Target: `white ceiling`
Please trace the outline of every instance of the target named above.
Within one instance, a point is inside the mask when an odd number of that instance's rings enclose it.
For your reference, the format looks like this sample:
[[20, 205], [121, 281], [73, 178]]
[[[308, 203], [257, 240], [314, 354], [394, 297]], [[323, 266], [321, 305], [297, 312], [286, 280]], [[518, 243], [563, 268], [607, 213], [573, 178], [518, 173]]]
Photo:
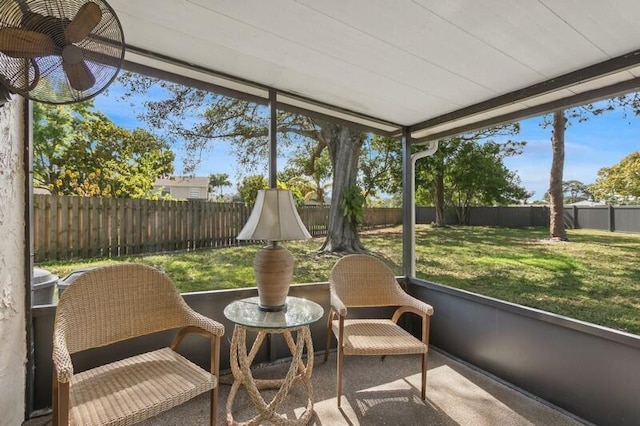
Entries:
[[[200, 79], [265, 98], [269, 87], [279, 90], [278, 102], [345, 117], [351, 112], [361, 115], [356, 121], [389, 131], [394, 125], [410, 126], [628, 53], [640, 49], [640, 0], [393, 0], [109, 0], [124, 28], [126, 43], [133, 48], [127, 54], [128, 60]], [[636, 68], [584, 82], [575, 87], [560, 87], [478, 113], [415, 132], [414, 137], [422, 137], [474, 122], [637, 77], [640, 73]], [[235, 82], [202, 72], [203, 69], [240, 78], [256, 85]], [[181, 69], [162, 60], [161, 56], [192, 64], [198, 69]], [[135, 52], [148, 51], [160, 55], [152, 58]], [[307, 98], [326, 105], [309, 104]], [[331, 106], [346, 110], [335, 113]]]

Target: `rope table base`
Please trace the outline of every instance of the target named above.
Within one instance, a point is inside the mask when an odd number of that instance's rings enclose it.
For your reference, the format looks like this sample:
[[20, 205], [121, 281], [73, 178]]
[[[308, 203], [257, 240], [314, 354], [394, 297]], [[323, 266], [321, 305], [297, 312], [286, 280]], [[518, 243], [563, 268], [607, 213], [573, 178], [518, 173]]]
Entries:
[[[313, 413], [312, 389], [311, 378], [313, 366], [313, 347], [309, 327], [305, 326], [283, 329], [254, 329], [258, 334], [248, 354], [245, 335], [248, 327], [236, 324], [231, 343], [231, 368], [234, 380], [227, 402], [227, 421], [229, 425], [256, 425], [269, 422], [275, 425], [307, 425]], [[267, 334], [283, 334], [290, 351], [293, 356], [289, 370], [283, 379], [254, 379], [251, 373], [250, 367]], [[305, 411], [299, 419], [288, 419], [277, 413], [277, 409], [285, 400], [292, 385], [298, 381], [303, 383], [306, 389], [307, 397], [307, 403]], [[239, 388], [244, 385], [253, 404], [257, 410], [258, 414], [246, 422], [238, 422], [233, 419], [232, 409], [234, 400]], [[267, 404], [260, 393], [260, 389], [278, 389], [272, 400]], [[306, 346], [307, 352], [307, 365], [303, 363], [302, 356]], [[291, 331], [297, 332], [297, 337], [295, 343]]]

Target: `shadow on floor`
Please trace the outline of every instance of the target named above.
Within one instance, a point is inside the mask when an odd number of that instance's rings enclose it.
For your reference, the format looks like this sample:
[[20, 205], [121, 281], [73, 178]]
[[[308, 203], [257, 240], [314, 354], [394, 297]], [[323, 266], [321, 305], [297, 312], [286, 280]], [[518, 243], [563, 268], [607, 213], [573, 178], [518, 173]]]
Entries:
[[[325, 364], [322, 356], [316, 356], [313, 370], [314, 412], [310, 420], [309, 425], [367, 425], [414, 425], [421, 424], [451, 426], [456, 425], [527, 425], [566, 426], [584, 424], [578, 420], [513, 389], [432, 349], [429, 355], [429, 370], [427, 378], [427, 401], [420, 400], [420, 356], [389, 356], [383, 360], [379, 357], [345, 357], [342, 408], [338, 410], [335, 394], [336, 359], [334, 352]], [[209, 400], [206, 394], [170, 411], [143, 422], [142, 426], [170, 425], [174, 426], [209, 425]], [[306, 395], [303, 385], [293, 385], [287, 399], [277, 411], [290, 420], [302, 417], [306, 403]], [[247, 421], [256, 414], [248, 394], [241, 388], [235, 400], [233, 411], [236, 421]], [[284, 376], [289, 366], [285, 361], [276, 364], [254, 368], [254, 377], [273, 378]], [[226, 403], [232, 376], [221, 376], [218, 424], [226, 424]], [[23, 426], [43, 426], [49, 424], [48, 417], [28, 421]], [[262, 392], [267, 403], [275, 394], [275, 390]]]

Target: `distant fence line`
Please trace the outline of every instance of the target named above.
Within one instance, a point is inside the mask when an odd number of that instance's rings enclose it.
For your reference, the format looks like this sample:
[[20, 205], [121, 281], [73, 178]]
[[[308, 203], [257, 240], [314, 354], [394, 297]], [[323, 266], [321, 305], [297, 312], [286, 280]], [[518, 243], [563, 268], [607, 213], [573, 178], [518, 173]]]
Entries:
[[[34, 261], [105, 257], [169, 251], [190, 250], [211, 247], [227, 247], [237, 245], [236, 237], [247, 220], [250, 210], [242, 203], [217, 203], [202, 201], [167, 201], [43, 195], [38, 194], [34, 196], [33, 210]], [[300, 209], [300, 217], [312, 236], [326, 236], [329, 208], [325, 206], [305, 206]], [[402, 211], [398, 208], [373, 208], [365, 210], [363, 229], [396, 225], [402, 223]]]
[[[546, 206], [523, 206], [509, 207], [497, 206], [495, 207], [470, 207], [469, 212], [469, 225], [476, 226], [528, 227], [549, 226], [549, 208]], [[416, 223], [421, 224], [427, 224], [435, 222], [435, 207], [416, 207]], [[456, 225], [460, 224], [457, 217], [453, 211], [449, 210], [445, 212], [445, 222], [450, 225]]]
[[[564, 220], [566, 228], [575, 229], [589, 229], [636, 233], [640, 232], [640, 206], [574, 206], [564, 207]], [[499, 206], [495, 207], [470, 207], [470, 225], [477, 226], [530, 227], [549, 226], [550, 213], [548, 206], [517, 206], [509, 207]], [[416, 223], [425, 224], [435, 222], [435, 207], [416, 207]], [[457, 224], [457, 217], [453, 214], [447, 214], [446, 219], [447, 224]]]

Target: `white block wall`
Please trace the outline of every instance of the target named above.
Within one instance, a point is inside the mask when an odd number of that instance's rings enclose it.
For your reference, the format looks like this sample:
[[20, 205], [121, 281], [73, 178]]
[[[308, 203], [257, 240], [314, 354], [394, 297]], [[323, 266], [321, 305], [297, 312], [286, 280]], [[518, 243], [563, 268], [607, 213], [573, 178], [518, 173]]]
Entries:
[[23, 112], [26, 103], [23, 98], [16, 96], [13, 100], [0, 107], [0, 426], [8, 426], [21, 425], [24, 419], [25, 410], [26, 363], [27, 357], [25, 315], [25, 279], [24, 232], [25, 222], [24, 215], [25, 197], [24, 184], [25, 174], [23, 158]]

